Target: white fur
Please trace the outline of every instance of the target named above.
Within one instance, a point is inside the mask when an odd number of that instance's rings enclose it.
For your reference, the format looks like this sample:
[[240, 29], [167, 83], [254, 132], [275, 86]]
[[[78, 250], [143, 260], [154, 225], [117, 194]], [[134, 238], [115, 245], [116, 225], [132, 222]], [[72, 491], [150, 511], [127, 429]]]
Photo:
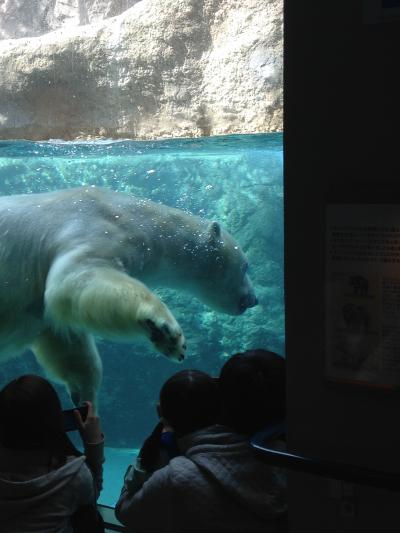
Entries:
[[186, 346], [182, 330], [170, 311], [145, 284], [167, 286], [190, 291], [217, 310], [232, 314], [241, 312], [239, 301], [244, 297], [250, 307], [256, 303], [251, 283], [245, 271], [246, 259], [234, 239], [218, 225], [169, 207], [125, 194], [97, 188], [80, 188], [35, 195], [0, 197], [0, 360], [30, 347], [50, 375], [66, 384], [74, 401], [95, 400], [101, 380], [101, 363], [93, 339], [93, 334], [112, 340], [130, 342], [138, 335], [146, 335], [158, 350], [176, 361], [183, 358]]

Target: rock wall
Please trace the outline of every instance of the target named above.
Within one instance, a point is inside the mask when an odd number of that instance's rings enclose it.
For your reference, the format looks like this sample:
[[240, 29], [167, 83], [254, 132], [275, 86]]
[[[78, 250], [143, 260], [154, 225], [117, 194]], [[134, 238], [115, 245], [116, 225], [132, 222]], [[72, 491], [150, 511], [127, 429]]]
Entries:
[[0, 138], [25, 138], [32, 139], [92, 137], [99, 136], [112, 137], [151, 138], [277, 131], [282, 129], [282, 0], [141, 0], [117, 16], [82, 26], [69, 26], [38, 37], [0, 40]]
[[65, 28], [75, 25], [84, 25], [118, 15], [132, 6], [140, 0], [17, 0], [0, 0], [0, 39], [8, 39], [37, 36], [61, 28]]

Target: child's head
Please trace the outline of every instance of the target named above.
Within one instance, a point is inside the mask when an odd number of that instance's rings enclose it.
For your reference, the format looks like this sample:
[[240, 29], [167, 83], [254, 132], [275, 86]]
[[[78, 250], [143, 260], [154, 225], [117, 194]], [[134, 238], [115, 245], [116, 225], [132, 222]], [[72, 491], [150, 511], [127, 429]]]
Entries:
[[284, 358], [273, 352], [261, 349], [256, 349], [233, 355], [224, 365], [221, 370], [219, 382], [221, 395], [222, 409], [222, 422], [240, 433], [251, 434], [262, 429], [268, 425], [285, 417], [286, 411], [286, 368]]
[[214, 379], [206, 373], [195, 370], [184, 370], [175, 374], [165, 382], [160, 392], [160, 414], [168, 423], [179, 437], [201, 429], [216, 423], [220, 411], [219, 406], [219, 400], [218, 387]]
[[25, 450], [41, 449], [48, 450], [56, 455], [76, 451], [65, 434], [63, 423], [62, 407], [58, 396], [55, 390], [47, 380], [37, 375], [24, 375], [12, 381], [0, 391], [0, 441], [6, 448]]

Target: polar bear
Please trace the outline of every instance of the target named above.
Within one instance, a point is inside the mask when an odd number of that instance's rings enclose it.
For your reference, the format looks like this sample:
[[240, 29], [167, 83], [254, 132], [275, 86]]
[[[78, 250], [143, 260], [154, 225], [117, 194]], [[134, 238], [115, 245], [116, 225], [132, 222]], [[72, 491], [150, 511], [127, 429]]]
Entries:
[[0, 201], [0, 360], [30, 348], [51, 378], [65, 384], [74, 403], [89, 400], [95, 403], [102, 376], [102, 365], [94, 341], [94, 335], [111, 340], [130, 342], [139, 334], [148, 337], [158, 351], [175, 361], [181, 361], [185, 356], [186, 342], [180, 326], [169, 309], [147, 286], [161, 286], [190, 291], [215, 310], [235, 315], [258, 303], [247, 270], [247, 261], [238, 244], [217, 222], [211, 222], [170, 207], [124, 193], [93, 187], [84, 187], [39, 194], [4, 196]]

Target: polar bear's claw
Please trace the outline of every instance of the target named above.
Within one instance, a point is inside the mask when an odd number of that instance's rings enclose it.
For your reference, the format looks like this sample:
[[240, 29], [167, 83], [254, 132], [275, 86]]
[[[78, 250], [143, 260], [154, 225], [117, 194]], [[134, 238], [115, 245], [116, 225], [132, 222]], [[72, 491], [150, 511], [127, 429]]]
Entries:
[[186, 345], [184, 337], [181, 331], [175, 327], [171, 327], [166, 321], [159, 324], [150, 319], [146, 319], [145, 322], [146, 329], [148, 330], [150, 340], [158, 350], [169, 358], [181, 362], [185, 356]]

